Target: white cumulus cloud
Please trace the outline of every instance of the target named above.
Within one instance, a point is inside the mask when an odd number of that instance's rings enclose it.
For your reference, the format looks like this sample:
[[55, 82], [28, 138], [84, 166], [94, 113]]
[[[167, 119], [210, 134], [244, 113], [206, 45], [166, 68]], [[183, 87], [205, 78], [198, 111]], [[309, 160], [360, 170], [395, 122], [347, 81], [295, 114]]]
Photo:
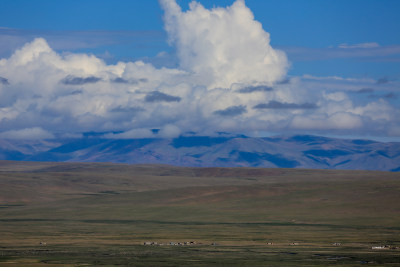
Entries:
[[270, 34], [264, 31], [261, 24], [255, 20], [253, 14], [243, 0], [237, 0], [230, 6], [226, 8], [215, 8], [208, 10], [196, 1], [191, 2], [188, 11], [183, 12], [175, 0], [159, 0], [165, 11], [165, 27], [169, 35], [170, 44], [176, 46], [180, 63], [180, 67], [199, 76], [199, 81], [210, 88], [219, 87], [229, 87], [235, 83], [255, 84], [260, 83], [271, 85], [283, 78], [286, 73], [289, 64], [285, 54], [279, 50], [273, 49], [270, 45]]
[[[80, 136], [85, 132], [105, 132], [105, 138], [145, 138], [174, 137], [190, 132], [211, 135], [217, 132], [228, 132], [249, 134], [262, 133], [279, 133], [285, 131], [318, 131], [322, 133], [346, 133], [385, 135], [395, 135], [399, 133], [400, 113], [396, 105], [396, 82], [378, 83], [374, 80], [361, 80], [336, 77], [285, 77], [288, 61], [284, 53], [271, 47], [269, 34], [265, 31], [242, 0], [235, 1], [230, 7], [207, 9], [194, 0], [186, 12], [173, 0], [159, 0], [165, 11], [165, 26], [171, 43], [176, 49], [179, 60], [179, 68], [158, 68], [151, 64], [140, 61], [108, 64], [96, 56], [82, 53], [56, 53], [43, 37], [35, 39], [16, 50], [9, 58], [0, 59], [0, 138], [50, 139], [60, 136]], [[358, 93], [364, 88], [374, 88], [362, 94]], [[381, 89], [385, 91], [379, 95]]]

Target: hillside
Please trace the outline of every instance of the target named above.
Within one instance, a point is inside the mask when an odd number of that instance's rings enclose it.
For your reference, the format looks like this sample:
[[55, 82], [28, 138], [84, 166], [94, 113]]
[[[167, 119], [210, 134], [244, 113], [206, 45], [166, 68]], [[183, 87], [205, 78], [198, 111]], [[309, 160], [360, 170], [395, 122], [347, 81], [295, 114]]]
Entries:
[[356, 140], [340, 139], [312, 136], [300, 136], [265, 138], [254, 138], [243, 136], [230, 136], [222, 135], [218, 137], [184, 136], [172, 139], [129, 139], [125, 140], [105, 139], [94, 136], [88, 136], [77, 139], [63, 139], [34, 141], [26, 140], [0, 140], [0, 159], [9, 160], [68, 162], [103, 162], [149, 164], [166, 164], [178, 166], [203, 167], [245, 167], [333, 169], [400, 171], [400, 143], [385, 143], [367, 140]]
[[[180, 266], [184, 265], [199, 266], [282, 266], [309, 266], [333, 264], [354, 266], [361, 263], [394, 264], [400, 260], [398, 251], [400, 236], [399, 222], [400, 200], [400, 178], [397, 173], [373, 171], [353, 171], [249, 168], [194, 168], [159, 165], [133, 165], [102, 163], [45, 163], [0, 161], [0, 266], [116, 266]], [[388, 246], [381, 251], [371, 250], [373, 246]]]

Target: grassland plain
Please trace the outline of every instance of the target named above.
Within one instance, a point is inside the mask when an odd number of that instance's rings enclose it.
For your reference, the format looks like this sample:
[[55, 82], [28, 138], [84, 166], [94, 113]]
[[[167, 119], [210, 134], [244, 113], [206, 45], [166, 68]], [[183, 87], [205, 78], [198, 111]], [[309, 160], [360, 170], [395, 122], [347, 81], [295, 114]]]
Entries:
[[383, 172], [289, 169], [236, 168], [185, 168], [161, 165], [132, 165], [97, 163], [44, 163], [0, 161], [0, 266], [224, 266], [358, 266], [362, 264], [400, 266], [400, 177], [398, 173]]

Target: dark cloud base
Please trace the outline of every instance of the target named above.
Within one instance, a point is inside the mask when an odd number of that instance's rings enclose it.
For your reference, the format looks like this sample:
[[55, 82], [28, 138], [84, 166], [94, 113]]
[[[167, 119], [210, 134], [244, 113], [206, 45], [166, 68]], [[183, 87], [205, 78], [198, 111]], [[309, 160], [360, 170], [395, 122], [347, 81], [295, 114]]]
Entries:
[[9, 85], [9, 83], [8, 79], [5, 78], [0, 76], [0, 84], [7, 85]]
[[264, 92], [273, 91], [273, 88], [268, 86], [250, 86], [238, 90], [239, 93], [245, 93], [260, 92]]
[[159, 91], [153, 91], [146, 95], [145, 100], [147, 102], [179, 102], [181, 101], [181, 97], [174, 96], [163, 93]]
[[85, 77], [78, 77], [70, 75], [69, 75], [60, 81], [62, 84], [69, 85], [81, 85], [93, 83], [97, 83], [97, 82], [101, 81], [101, 78], [93, 76]]
[[109, 81], [113, 83], [126, 84], [136, 84], [148, 82], [148, 79], [144, 78], [140, 79], [128, 80], [125, 79], [120, 77], [116, 77], [118, 78], [112, 79]]
[[292, 103], [284, 103], [276, 101], [271, 101], [268, 103], [262, 103], [257, 105], [252, 108], [257, 109], [315, 109], [319, 107], [315, 104], [311, 103], [304, 103], [300, 104]]
[[225, 109], [221, 110], [214, 111], [214, 114], [221, 116], [225, 116], [232, 117], [241, 115], [247, 112], [246, 107], [242, 105], [238, 105], [240, 106], [232, 106]]

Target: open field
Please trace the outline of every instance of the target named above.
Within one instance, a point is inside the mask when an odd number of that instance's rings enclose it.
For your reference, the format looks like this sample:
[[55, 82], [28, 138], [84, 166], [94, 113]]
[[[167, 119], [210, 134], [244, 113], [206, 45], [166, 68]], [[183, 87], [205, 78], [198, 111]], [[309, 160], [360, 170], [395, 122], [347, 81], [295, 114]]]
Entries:
[[213, 265], [236, 266], [311, 266], [336, 265], [357, 266], [361, 264], [400, 266], [400, 173], [382, 172], [239, 168], [185, 168], [157, 165], [132, 165], [97, 163], [41, 163], [0, 161], [0, 266], [183, 266], [206, 266]]

